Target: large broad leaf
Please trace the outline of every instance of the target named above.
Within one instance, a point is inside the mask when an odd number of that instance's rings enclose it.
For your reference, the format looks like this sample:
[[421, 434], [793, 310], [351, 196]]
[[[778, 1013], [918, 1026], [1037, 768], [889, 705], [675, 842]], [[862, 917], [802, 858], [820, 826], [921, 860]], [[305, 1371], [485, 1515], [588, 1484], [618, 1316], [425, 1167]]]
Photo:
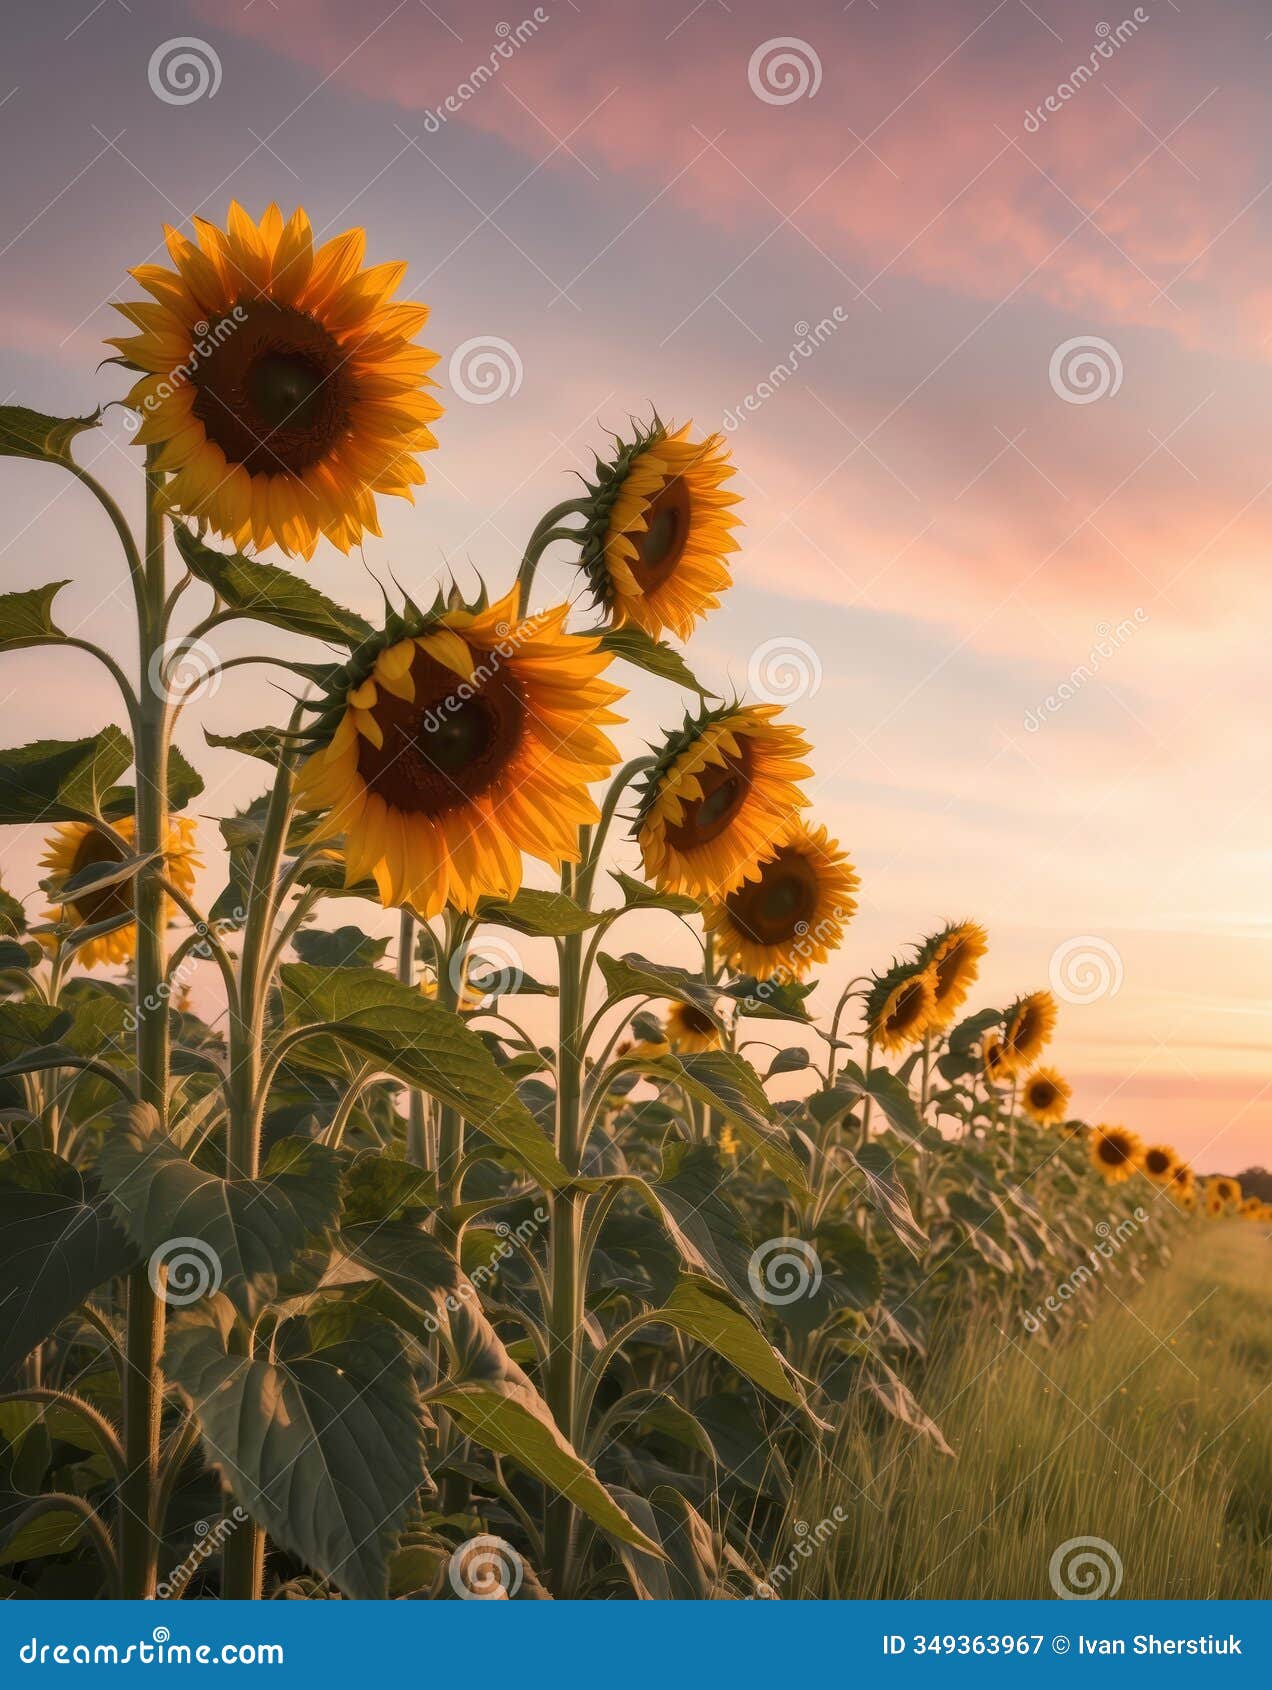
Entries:
[[668, 644], [657, 640], [635, 625], [627, 625], [591, 631], [594, 635], [599, 634], [601, 647], [615, 656], [639, 667], [648, 673], [686, 688], [703, 697], [714, 696], [698, 682], [681, 654]]
[[868, 1143], [849, 1155], [865, 1176], [870, 1199], [887, 1221], [902, 1244], [917, 1258], [922, 1259], [930, 1241], [915, 1220], [905, 1191], [895, 1170], [895, 1158], [880, 1144]]
[[814, 983], [774, 978], [759, 980], [751, 976], [741, 976], [723, 988], [725, 994], [738, 1002], [741, 1014], [747, 1017], [793, 1021], [808, 1024], [810, 1018], [804, 1006], [806, 999], [816, 987]]
[[610, 869], [610, 875], [616, 882], [623, 895], [625, 909], [659, 909], [681, 914], [697, 914], [701, 907], [698, 900], [687, 895], [665, 892], [621, 871]]
[[280, 970], [286, 1015], [290, 1023], [329, 1023], [334, 1030], [305, 1042], [306, 1061], [314, 1067], [343, 1075], [349, 1067], [345, 1049], [377, 1064], [383, 1071], [457, 1109], [473, 1127], [513, 1154], [542, 1185], [557, 1190], [568, 1178], [545, 1134], [518, 1097], [509, 1077], [498, 1067], [483, 1041], [449, 1010], [375, 969], [322, 970], [307, 964], [289, 964]]
[[728, 1173], [719, 1155], [712, 1147], [670, 1140], [664, 1149], [664, 1166], [657, 1180], [650, 1183], [634, 1175], [618, 1176], [627, 1180], [655, 1209], [687, 1269], [718, 1281], [743, 1303], [753, 1300], [747, 1271], [751, 1252], [743, 1238], [740, 1220], [727, 1195]]
[[646, 1498], [624, 1488], [617, 1492], [625, 1507], [663, 1551], [667, 1560], [655, 1560], [642, 1552], [619, 1545], [619, 1552], [638, 1597], [647, 1600], [708, 1600], [718, 1593], [719, 1566], [716, 1544], [711, 1528], [690, 1502], [671, 1486], [659, 1485]]
[[792, 1331], [804, 1335], [815, 1331], [833, 1316], [844, 1310], [862, 1312], [876, 1305], [883, 1289], [882, 1266], [862, 1234], [847, 1222], [825, 1220], [818, 1226], [804, 1259], [804, 1269], [787, 1288], [800, 1294], [780, 1297], [775, 1313]]
[[653, 962], [634, 952], [615, 958], [601, 951], [597, 959], [606, 983], [609, 1000], [615, 1003], [636, 995], [672, 999], [698, 1008], [718, 1022], [715, 1006], [716, 991], [701, 978], [680, 967]]
[[[167, 802], [170, 811], [181, 811], [204, 791], [204, 781], [178, 748], [174, 746], [169, 749], [168, 768]], [[134, 815], [136, 808], [136, 790], [130, 786], [116, 786], [103, 796], [101, 813], [110, 819]]]
[[44, 644], [65, 637], [52, 619], [53, 599], [68, 580], [62, 580], [37, 588], [0, 595], [0, 651], [16, 650], [24, 647]]
[[524, 888], [510, 902], [484, 898], [479, 905], [477, 914], [480, 921], [511, 928], [528, 936], [559, 937], [582, 933], [597, 925], [604, 917], [604, 912], [587, 911], [564, 893]]
[[908, 1088], [894, 1075], [885, 1069], [873, 1069], [868, 1075], [857, 1065], [849, 1061], [844, 1063], [836, 1079], [835, 1091], [843, 1096], [853, 1106], [867, 1098], [872, 1099], [875, 1107], [898, 1133], [912, 1142], [924, 1136], [924, 1126]]
[[249, 1358], [228, 1349], [235, 1313], [227, 1299], [218, 1296], [174, 1315], [165, 1354], [165, 1367], [197, 1413], [208, 1458], [221, 1471], [235, 1497], [283, 1549], [329, 1577], [351, 1598], [374, 1599], [387, 1595], [388, 1559], [427, 1475], [423, 1449], [423, 1418], [403, 1340], [391, 1325], [360, 1307], [335, 1302], [282, 1321], [274, 1333], [268, 1357]]
[[101, 1196], [69, 1163], [46, 1151], [19, 1151], [0, 1160], [0, 1328], [0, 1378], [5, 1375], [89, 1295], [114, 1276], [129, 1270], [137, 1257]]
[[712, 1349], [768, 1393], [792, 1405], [802, 1405], [803, 1397], [783, 1363], [782, 1358], [751, 1319], [737, 1305], [729, 1295], [709, 1281], [694, 1275], [681, 1275], [667, 1303], [647, 1316], [650, 1323], [665, 1323]]
[[0, 823], [54, 822], [81, 819], [86, 815], [100, 813], [103, 800], [132, 761], [132, 747], [127, 737], [117, 728], [110, 725], [94, 737], [75, 741], [42, 740], [22, 747], [0, 751]]
[[70, 444], [79, 433], [99, 425], [100, 409], [88, 416], [79, 418], [59, 418], [40, 413], [21, 406], [3, 405], [0, 409], [0, 456], [12, 456], [51, 462], [70, 463]]
[[322, 968], [371, 966], [383, 959], [388, 943], [388, 938], [374, 938], [359, 928], [347, 924], [331, 932], [320, 929], [301, 929], [292, 940], [300, 961]]
[[220, 1289], [249, 1320], [277, 1293], [279, 1278], [309, 1241], [328, 1232], [339, 1210], [339, 1162], [334, 1152], [312, 1141], [292, 1137], [275, 1144], [259, 1179], [225, 1180], [196, 1167], [160, 1129], [154, 1110], [141, 1105], [130, 1113], [128, 1124], [105, 1137], [99, 1156], [100, 1175], [136, 1248], [168, 1270], [167, 1300], [179, 1305]]
[[928, 1416], [903, 1380], [875, 1353], [863, 1360], [860, 1379], [878, 1405], [892, 1418], [913, 1429], [928, 1440], [943, 1454], [954, 1455], [938, 1425]]
[[191, 573], [214, 589], [220, 599], [234, 612], [300, 634], [352, 648], [371, 636], [373, 629], [366, 620], [329, 599], [298, 574], [237, 553], [225, 554], [206, 546], [190, 530], [179, 523], [173, 527], [177, 548]]
[[805, 1173], [786, 1139], [771, 1124], [776, 1112], [755, 1072], [746, 1061], [730, 1051], [714, 1050], [700, 1053], [666, 1055], [641, 1059], [642, 1072], [680, 1086], [687, 1095], [709, 1106], [722, 1115], [752, 1149], [796, 1192], [806, 1189]]

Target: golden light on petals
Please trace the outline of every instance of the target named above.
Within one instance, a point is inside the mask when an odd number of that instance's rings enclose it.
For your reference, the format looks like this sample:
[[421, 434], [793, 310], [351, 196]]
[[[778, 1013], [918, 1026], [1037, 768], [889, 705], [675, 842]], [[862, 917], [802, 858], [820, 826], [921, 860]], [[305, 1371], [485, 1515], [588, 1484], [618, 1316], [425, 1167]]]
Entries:
[[1057, 1005], [1051, 993], [1044, 991], [1029, 994], [1017, 1000], [1006, 1013], [1002, 1046], [1002, 1060], [1007, 1073], [1014, 1076], [1023, 1073], [1035, 1063], [1053, 1035], [1058, 1015]]
[[950, 1026], [978, 977], [980, 961], [988, 949], [988, 938], [984, 928], [975, 922], [965, 921], [948, 925], [924, 943], [916, 960], [918, 965], [933, 967], [935, 1004], [930, 1030], [942, 1030]]
[[1073, 1089], [1053, 1067], [1039, 1067], [1029, 1074], [1021, 1085], [1020, 1100], [1023, 1112], [1039, 1126], [1058, 1126], [1066, 1120]]
[[1120, 1183], [1129, 1179], [1142, 1169], [1143, 1146], [1137, 1136], [1122, 1126], [1098, 1125], [1092, 1129], [1088, 1139], [1088, 1152], [1095, 1167], [1108, 1183]]
[[429, 426], [442, 413], [429, 375], [438, 355], [413, 341], [428, 319], [427, 306], [392, 299], [405, 276], [404, 263], [363, 266], [366, 234], [357, 228], [317, 246], [303, 208], [286, 220], [274, 204], [257, 223], [233, 202], [225, 231], [196, 217], [194, 242], [169, 227], [165, 232], [173, 269], [144, 264], [131, 272], [152, 299], [116, 306], [137, 332], [108, 341], [140, 376], [125, 400], [141, 417], [136, 443], [159, 447], [157, 467], [166, 477], [164, 493], [173, 510], [202, 520], [237, 546], [274, 546], [309, 558], [321, 534], [345, 552], [367, 533], [378, 534], [376, 496], [389, 493], [410, 499], [424, 476], [417, 457], [437, 444]]
[[1166, 1186], [1171, 1183], [1178, 1161], [1176, 1153], [1172, 1148], [1164, 1145], [1152, 1145], [1143, 1150], [1143, 1170], [1147, 1177], [1156, 1184]]
[[[90, 867], [125, 861], [127, 854], [107, 832], [85, 822], [59, 823], [46, 843], [40, 866], [47, 871], [47, 887], [54, 900], [67, 883]], [[101, 888], [85, 890], [47, 912], [48, 919], [74, 927], [89, 927], [131, 915], [135, 898], [134, 880], [126, 879]], [[187, 895], [193, 890], [195, 875], [201, 861], [195, 849], [196, 824], [188, 817], [173, 817], [169, 823], [164, 872], [176, 887]], [[77, 947], [74, 957], [84, 967], [127, 962], [136, 952], [136, 923], [130, 919]], [[135, 819], [129, 815], [110, 822], [112, 830], [130, 847], [135, 839]], [[169, 919], [175, 907], [168, 901]]]
[[900, 964], [875, 980], [866, 998], [865, 1019], [867, 1036], [875, 1048], [886, 1054], [897, 1053], [918, 1042], [928, 1030], [935, 1002], [935, 984], [932, 967], [917, 968], [912, 964]]
[[784, 841], [761, 860], [754, 875], [723, 899], [704, 908], [704, 926], [714, 937], [717, 955], [735, 971], [760, 979], [800, 980], [825, 961], [841, 942], [845, 928], [855, 913], [859, 879], [850, 861], [822, 826], [793, 825]]
[[668, 1003], [665, 1026], [668, 1043], [673, 1050], [685, 1053], [699, 1053], [718, 1048], [722, 1041], [721, 1031], [714, 1018], [698, 1007], [677, 1001]]

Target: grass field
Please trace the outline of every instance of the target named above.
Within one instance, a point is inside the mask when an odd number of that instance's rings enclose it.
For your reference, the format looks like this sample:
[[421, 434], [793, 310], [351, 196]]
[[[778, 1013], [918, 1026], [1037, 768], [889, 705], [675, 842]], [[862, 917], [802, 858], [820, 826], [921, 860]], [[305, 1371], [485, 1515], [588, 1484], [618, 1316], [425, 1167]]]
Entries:
[[1233, 1222], [1189, 1230], [1172, 1262], [1148, 1271], [1145, 1285], [1109, 1276], [1085, 1311], [1063, 1316], [1049, 1343], [988, 1319], [953, 1336], [948, 1350], [931, 1358], [922, 1398], [957, 1454], [952, 1460], [900, 1429], [875, 1437], [858, 1420], [846, 1425], [822, 1483], [807, 1486], [790, 1515], [790, 1542], [814, 1533], [817, 1522], [843, 1518], [823, 1549], [804, 1560], [781, 1592], [786, 1598], [1031, 1598], [1052, 1596], [1048, 1565], [1059, 1546], [1075, 1538], [1103, 1538], [1121, 1563], [1120, 1597], [1251, 1598], [1272, 1597], [1272, 1305], [1267, 1296], [1269, 1240], [1264, 1228]]

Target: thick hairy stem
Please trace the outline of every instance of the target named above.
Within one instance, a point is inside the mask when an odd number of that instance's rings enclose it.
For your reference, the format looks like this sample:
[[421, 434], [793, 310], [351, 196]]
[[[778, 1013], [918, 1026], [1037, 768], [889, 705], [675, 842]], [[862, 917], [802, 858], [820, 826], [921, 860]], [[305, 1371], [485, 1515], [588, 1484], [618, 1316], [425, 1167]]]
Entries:
[[[428, 1166], [424, 1096], [417, 1088], [412, 1088], [408, 1094], [408, 1115], [406, 1129], [406, 1156], [408, 1161], [420, 1166]], [[415, 955], [417, 923], [411, 911], [403, 909], [400, 914], [397, 960], [397, 979], [408, 987], [415, 985]]]

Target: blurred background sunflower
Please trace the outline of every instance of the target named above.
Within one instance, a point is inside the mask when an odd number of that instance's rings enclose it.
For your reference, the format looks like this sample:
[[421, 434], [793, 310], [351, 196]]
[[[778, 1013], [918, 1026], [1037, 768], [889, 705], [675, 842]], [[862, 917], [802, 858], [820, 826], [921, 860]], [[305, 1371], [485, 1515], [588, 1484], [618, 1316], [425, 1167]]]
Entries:
[[1172, 1148], [1162, 1145], [1152, 1145], [1143, 1151], [1143, 1170], [1150, 1180], [1159, 1185], [1170, 1184], [1177, 1161], [1176, 1154]]
[[[72, 928], [90, 927], [107, 922], [120, 923], [76, 948], [76, 960], [84, 967], [126, 962], [136, 953], [136, 925], [134, 921], [135, 875], [101, 886], [82, 889], [47, 913], [49, 919]], [[40, 865], [49, 872], [43, 884], [50, 897], [57, 899], [65, 886], [92, 866], [123, 863], [129, 854], [108, 832], [89, 823], [72, 822], [58, 825], [47, 841]], [[190, 895], [201, 860], [195, 850], [196, 823], [188, 817], [172, 817], [168, 826], [164, 873], [180, 892]], [[109, 824], [116, 835], [130, 847], [135, 840], [135, 818], [127, 815]], [[169, 919], [174, 908], [168, 899]]]
[[1002, 1060], [1008, 1072], [1014, 1076], [1032, 1067], [1050, 1041], [1055, 1029], [1058, 1013], [1056, 1002], [1050, 992], [1042, 991], [1026, 995], [1018, 999], [1006, 1013]]
[[915, 961], [919, 967], [932, 967], [934, 983], [934, 1007], [929, 1030], [942, 1030], [951, 1025], [958, 1010], [965, 1001], [979, 974], [979, 965], [988, 948], [988, 938], [984, 928], [976, 922], [966, 921], [948, 925], [924, 942]]
[[699, 1053], [719, 1047], [722, 1041], [721, 1029], [711, 1015], [696, 1006], [675, 1001], [668, 1004], [665, 1026], [668, 1042], [673, 1050], [686, 1053]]
[[1065, 1120], [1072, 1095], [1072, 1088], [1056, 1069], [1049, 1067], [1038, 1067], [1025, 1079], [1021, 1092], [1021, 1105], [1027, 1116], [1040, 1126], [1058, 1125]]
[[1142, 1146], [1137, 1136], [1122, 1126], [1099, 1125], [1092, 1129], [1089, 1139], [1089, 1154], [1094, 1165], [1108, 1183], [1120, 1183], [1132, 1177], [1142, 1166]]

